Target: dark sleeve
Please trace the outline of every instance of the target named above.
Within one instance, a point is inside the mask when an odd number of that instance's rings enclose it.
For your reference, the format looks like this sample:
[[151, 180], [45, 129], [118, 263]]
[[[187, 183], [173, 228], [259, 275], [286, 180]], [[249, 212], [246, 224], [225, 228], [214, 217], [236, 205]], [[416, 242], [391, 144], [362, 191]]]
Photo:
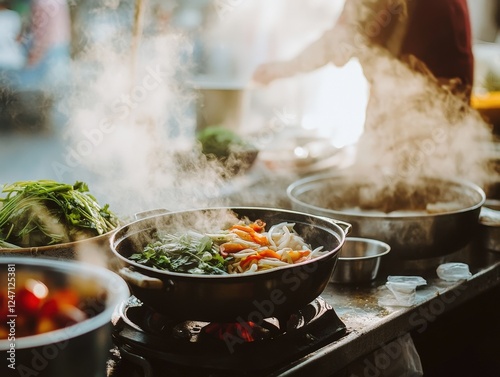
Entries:
[[467, 0], [419, 0], [411, 17], [411, 21], [403, 45], [402, 54], [412, 55], [424, 62], [433, 74], [439, 78], [460, 78], [465, 85], [472, 85], [473, 79], [473, 60], [471, 29]]

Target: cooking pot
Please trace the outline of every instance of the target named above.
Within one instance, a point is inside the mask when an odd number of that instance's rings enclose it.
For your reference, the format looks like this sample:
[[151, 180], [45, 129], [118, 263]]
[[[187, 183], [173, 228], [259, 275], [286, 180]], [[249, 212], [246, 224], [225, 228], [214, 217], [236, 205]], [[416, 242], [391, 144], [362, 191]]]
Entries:
[[395, 176], [380, 177], [380, 181], [351, 174], [343, 173], [330, 173], [306, 177], [292, 183], [286, 190], [293, 209], [317, 215], [330, 217], [352, 223], [352, 236], [377, 239], [390, 245], [392, 251], [386, 258], [393, 260], [413, 261], [445, 256], [466, 246], [472, 241], [478, 228], [478, 220], [481, 208], [485, 200], [485, 195], [482, 189], [473, 183], [462, 180], [443, 179], [431, 177], [422, 177], [404, 181]]
[[[261, 318], [286, 316], [303, 307], [320, 295], [328, 283], [334, 269], [337, 259], [350, 225], [336, 220], [281, 209], [238, 207], [219, 207], [166, 213], [143, 218], [122, 227], [110, 239], [112, 250], [125, 266], [119, 272], [129, 284], [132, 293], [147, 305], [155, 310], [172, 318], [206, 321], [221, 321], [249, 320], [255, 322], [257, 318]], [[161, 270], [134, 262], [128, 258], [135, 253], [141, 253], [146, 245], [153, 240], [155, 233], [183, 229], [197, 229], [208, 220], [212, 223], [207, 229], [223, 229], [229, 216], [233, 219], [246, 217], [252, 220], [262, 219], [268, 227], [283, 222], [295, 223], [294, 228], [313, 248], [323, 246], [324, 252], [319, 257], [303, 262], [253, 273], [218, 275], [197, 275]]]
[[[50, 377], [58, 376], [95, 377], [106, 377], [106, 364], [112, 344], [111, 333], [111, 318], [116, 307], [129, 297], [129, 291], [126, 283], [116, 274], [104, 268], [73, 261], [65, 261], [37, 258], [24, 258], [2, 257], [0, 261], [0, 278], [2, 282], [3, 296], [11, 300], [2, 304], [1, 310], [13, 314], [17, 317], [3, 316], [2, 321], [14, 320], [14, 326], [10, 326], [10, 333], [15, 339], [0, 339], [0, 351], [4, 356], [2, 370], [10, 372], [12, 376], [25, 376]], [[10, 297], [14, 292], [14, 286], [18, 289], [29, 279], [35, 279], [47, 287], [49, 293], [59, 290], [67, 291], [68, 289], [78, 294], [82, 300], [80, 304], [86, 302], [84, 306], [77, 305], [85, 312], [87, 318], [70, 326], [47, 332], [22, 336], [22, 326], [26, 325], [26, 314], [22, 314], [22, 298], [18, 293], [14, 298]]]

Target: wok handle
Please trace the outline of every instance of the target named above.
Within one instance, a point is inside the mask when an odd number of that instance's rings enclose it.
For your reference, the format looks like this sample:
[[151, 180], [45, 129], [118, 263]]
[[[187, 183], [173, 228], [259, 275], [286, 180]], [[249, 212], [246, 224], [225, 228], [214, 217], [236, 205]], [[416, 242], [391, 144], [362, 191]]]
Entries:
[[141, 288], [158, 290], [164, 287], [163, 281], [159, 279], [151, 277], [144, 275], [137, 271], [132, 270], [126, 267], [122, 267], [124, 268], [119, 269], [118, 273], [126, 282], [134, 285]]
[[342, 230], [343, 231], [345, 236], [347, 236], [350, 232], [352, 228], [352, 224], [339, 220], [334, 219], [322, 216], [319, 216], [324, 220], [339, 226]]

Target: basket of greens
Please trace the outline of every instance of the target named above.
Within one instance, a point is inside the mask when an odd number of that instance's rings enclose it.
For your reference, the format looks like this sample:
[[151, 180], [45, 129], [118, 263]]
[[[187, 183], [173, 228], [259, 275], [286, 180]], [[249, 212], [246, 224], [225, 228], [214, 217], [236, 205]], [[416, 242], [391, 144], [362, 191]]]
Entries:
[[57, 257], [74, 256], [77, 247], [87, 246], [90, 240], [96, 245], [106, 244], [110, 235], [119, 225], [119, 221], [116, 215], [110, 210], [108, 205], [101, 206], [94, 196], [90, 194], [88, 186], [83, 182], [77, 182], [72, 185], [49, 180], [17, 182], [3, 186], [0, 199], [0, 254], [40, 254]]
[[259, 153], [258, 149], [250, 142], [235, 132], [223, 126], [210, 126], [203, 129], [197, 133], [197, 139], [201, 147], [201, 152], [210, 160], [215, 160], [221, 163], [224, 169], [224, 176], [229, 177], [237, 175], [245, 172], [252, 167]]

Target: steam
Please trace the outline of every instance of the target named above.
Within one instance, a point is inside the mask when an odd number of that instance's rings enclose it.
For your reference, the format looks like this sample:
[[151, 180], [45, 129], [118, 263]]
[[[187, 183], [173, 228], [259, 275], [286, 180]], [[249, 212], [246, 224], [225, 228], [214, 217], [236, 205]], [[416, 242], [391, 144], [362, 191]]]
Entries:
[[[407, 182], [426, 176], [469, 180], [485, 188], [499, 178], [490, 168], [491, 151], [489, 146], [493, 139], [491, 125], [484, 121], [478, 112], [468, 106], [463, 98], [452, 92], [450, 87], [441, 86], [432, 75], [412, 69], [409, 63], [397, 59], [385, 49], [366, 42], [366, 38], [352, 24], [347, 27], [328, 30], [320, 40], [307, 48], [307, 53], [282, 65], [290, 76], [303, 73], [305, 69], [331, 63], [343, 65], [355, 56], [360, 62], [371, 87], [370, 99], [366, 109], [366, 120], [364, 132], [358, 143], [356, 161], [348, 170], [354, 175], [366, 177], [367, 181], [380, 182], [385, 189], [389, 183]], [[352, 12], [359, 10], [347, 9]]]
[[[139, 211], [157, 208], [176, 210], [224, 205], [229, 201], [221, 195], [227, 184], [222, 175], [223, 167], [199, 156], [194, 140], [196, 95], [187, 85], [193, 47], [190, 40], [179, 32], [164, 30], [145, 34], [137, 46], [137, 55], [131, 56], [126, 33], [118, 45], [112, 40], [89, 46], [76, 63], [79, 78], [66, 102], [71, 117], [66, 130], [67, 152], [54, 168], [61, 179], [69, 171], [88, 170], [92, 175], [91, 187], [120, 215], [129, 215]], [[496, 179], [488, 167], [489, 151], [484, 145], [492, 140], [490, 127], [475, 111], [469, 108], [458, 98], [440, 87], [430, 78], [412, 71], [408, 66], [377, 47], [361, 46], [359, 50], [364, 71], [373, 75], [371, 102], [368, 106], [365, 133], [359, 142], [356, 162], [350, 169], [354, 174], [365, 175], [374, 181], [380, 178], [385, 184], [389, 175], [403, 181], [422, 176], [464, 178], [484, 186]], [[313, 61], [325, 59], [325, 51], [320, 51], [318, 56], [308, 56]], [[340, 43], [338, 34], [330, 43]], [[294, 71], [301, 72], [298, 65]]]
[[473, 181], [480, 185], [486, 185], [492, 178], [488, 163], [489, 155], [488, 144], [492, 138], [491, 128], [476, 111], [469, 107], [460, 97], [441, 87], [431, 77], [412, 71], [408, 65], [395, 59], [383, 50], [373, 47], [370, 52], [372, 57], [368, 68], [375, 77], [372, 87], [372, 102], [368, 106], [367, 122], [364, 137], [360, 140], [357, 167], [361, 170], [375, 169], [378, 174], [395, 174], [404, 179], [425, 176], [461, 178]]
[[196, 100], [195, 94], [186, 85], [190, 64], [191, 42], [181, 33], [167, 32], [144, 35], [138, 47], [136, 56], [131, 56], [131, 49], [120, 49], [111, 41], [88, 47], [75, 65], [80, 74], [72, 94], [66, 101], [71, 117], [65, 133], [68, 145], [64, 163], [58, 166], [60, 176], [71, 169], [86, 170], [92, 173], [92, 187], [109, 202], [112, 209], [122, 216], [159, 207], [173, 210], [197, 207], [215, 203], [215, 197], [224, 183], [221, 173], [221, 166], [200, 156], [194, 140], [195, 120], [190, 111]]

